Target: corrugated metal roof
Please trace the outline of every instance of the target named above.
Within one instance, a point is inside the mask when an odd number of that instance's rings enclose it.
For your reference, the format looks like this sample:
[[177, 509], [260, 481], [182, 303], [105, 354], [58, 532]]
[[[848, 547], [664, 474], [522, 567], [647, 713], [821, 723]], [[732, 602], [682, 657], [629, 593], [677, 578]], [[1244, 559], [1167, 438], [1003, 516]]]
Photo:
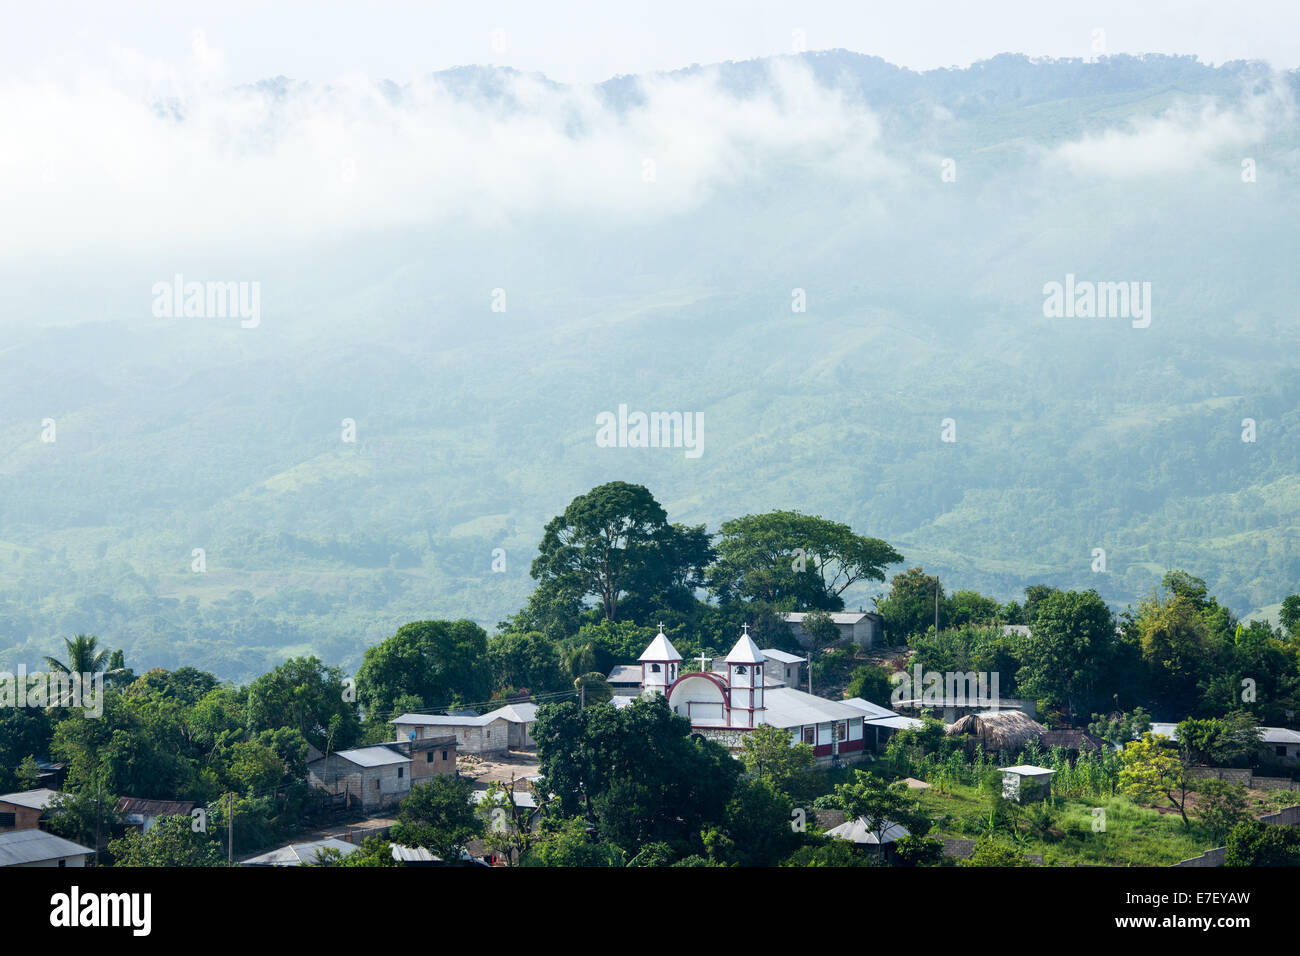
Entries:
[[[512, 798], [515, 806], [529, 809], [537, 809], [537, 804], [535, 798], [532, 793], [527, 791], [516, 790], [511, 792]], [[472, 803], [478, 804], [483, 802], [487, 797], [487, 790], [474, 790], [471, 794], [470, 799]]]
[[1056, 772], [1049, 768], [1044, 768], [1032, 765], [1017, 765], [1009, 767], [999, 768], [1002, 773], [1013, 773], [1025, 776], [1035, 776], [1050, 775]]
[[482, 716], [486, 719], [501, 718], [514, 723], [529, 723], [535, 721], [538, 708], [536, 704], [529, 702], [508, 704]]
[[842, 702], [831, 701], [788, 687], [768, 689], [764, 695], [765, 714], [764, 722], [782, 728], [814, 724], [853, 718], [860, 718], [864, 715], [860, 710]]
[[30, 829], [0, 834], [0, 867], [16, 866], [77, 855], [84, 855], [94, 853], [91, 849], [38, 829]]
[[828, 831], [827, 835], [859, 844], [868, 844], [872, 845], [892, 843], [904, 836], [909, 836], [909, 831], [900, 824], [889, 823], [880, 835], [868, 828], [865, 818], [860, 818], [846, 822]]
[[443, 726], [483, 726], [497, 720], [504, 720], [502, 716], [484, 715], [472, 717], [464, 716], [405, 714], [389, 722], [395, 725]]
[[243, 861], [241, 865], [259, 866], [297, 866], [315, 864], [318, 849], [333, 848], [345, 857], [359, 849], [358, 845], [336, 838], [329, 838], [322, 840], [288, 845], [269, 852]]
[[873, 718], [898, 716], [893, 711], [859, 697], [843, 700], [845, 704], [861, 710], [866, 717]]
[[880, 727], [886, 727], [897, 730], [917, 729], [923, 726], [923, 721], [899, 715], [892, 715], [887, 717], [866, 718], [864, 722], [867, 726]]
[[786, 664], [801, 663], [806, 662], [807, 658], [786, 652], [774, 649], [764, 649], [760, 652], [768, 659]]
[[49, 788], [40, 788], [31, 790], [0, 795], [0, 802], [4, 802], [33, 809], [45, 810], [60, 792]]
[[[836, 625], [846, 625], [855, 624], [867, 619], [879, 618], [874, 612], [859, 611], [861, 612], [828, 612], [828, 616]], [[806, 618], [807, 614], [816, 612], [785, 612], [780, 616], [788, 623], [801, 623]]]
[[638, 665], [615, 665], [609, 673], [607, 679], [611, 683], [632, 683], [639, 684], [642, 676], [641, 667]]
[[336, 752], [336, 756], [363, 767], [373, 767], [405, 763], [410, 762], [410, 758], [384, 746], [373, 746], [340, 751]]

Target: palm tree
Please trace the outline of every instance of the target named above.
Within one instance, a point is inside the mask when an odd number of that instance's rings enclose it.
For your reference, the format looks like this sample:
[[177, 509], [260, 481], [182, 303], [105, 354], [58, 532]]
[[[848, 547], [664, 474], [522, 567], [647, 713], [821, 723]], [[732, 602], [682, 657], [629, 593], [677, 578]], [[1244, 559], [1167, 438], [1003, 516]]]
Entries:
[[107, 650], [98, 650], [98, 639], [94, 635], [78, 634], [71, 639], [64, 638], [67, 655], [66, 663], [49, 656], [43, 658], [51, 671], [68, 674], [92, 674], [106, 670], [111, 653]]

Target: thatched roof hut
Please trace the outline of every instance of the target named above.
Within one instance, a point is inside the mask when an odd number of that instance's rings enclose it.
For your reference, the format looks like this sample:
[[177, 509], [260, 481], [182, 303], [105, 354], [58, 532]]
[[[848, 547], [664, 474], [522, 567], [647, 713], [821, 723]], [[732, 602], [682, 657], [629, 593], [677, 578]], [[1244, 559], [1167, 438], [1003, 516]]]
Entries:
[[1046, 728], [1020, 711], [1005, 710], [993, 712], [985, 712], [964, 716], [946, 728], [946, 734], [953, 736], [968, 736], [972, 745], [976, 741], [982, 743], [985, 751], [1016, 751], [1024, 748], [1032, 738], [1040, 738], [1047, 732]]

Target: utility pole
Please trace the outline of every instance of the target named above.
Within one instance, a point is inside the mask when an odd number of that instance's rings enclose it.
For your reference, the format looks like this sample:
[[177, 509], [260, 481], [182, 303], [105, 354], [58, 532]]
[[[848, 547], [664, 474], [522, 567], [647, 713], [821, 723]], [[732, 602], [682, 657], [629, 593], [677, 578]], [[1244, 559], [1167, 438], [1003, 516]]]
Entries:
[[228, 795], [228, 863], [233, 864], [233, 800], [234, 794], [232, 790]]
[[935, 605], [935, 634], [938, 635], [939, 631], [939, 595], [941, 584], [936, 580]]

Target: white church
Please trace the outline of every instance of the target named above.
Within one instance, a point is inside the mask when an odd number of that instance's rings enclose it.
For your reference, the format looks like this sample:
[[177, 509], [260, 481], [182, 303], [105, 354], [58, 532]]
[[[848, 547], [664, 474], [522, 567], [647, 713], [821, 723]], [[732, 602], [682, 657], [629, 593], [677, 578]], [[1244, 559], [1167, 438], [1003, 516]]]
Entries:
[[[682, 658], [661, 629], [639, 659], [640, 675], [638, 695], [663, 694], [675, 714], [689, 718], [694, 732], [717, 741], [736, 751], [743, 745], [744, 734], [765, 723], [789, 731], [793, 742], [809, 743], [820, 763], [852, 762], [894, 730], [920, 723], [859, 698], [837, 702], [798, 690], [789, 678], [798, 679], [798, 664], [806, 660], [777, 650], [760, 650], [749, 634], [747, 626], [723, 662], [700, 657], [700, 670], [682, 671]], [[611, 673], [611, 683], [629, 685], [636, 668], [624, 666]], [[634, 696], [615, 696], [615, 706], [626, 706]]]

